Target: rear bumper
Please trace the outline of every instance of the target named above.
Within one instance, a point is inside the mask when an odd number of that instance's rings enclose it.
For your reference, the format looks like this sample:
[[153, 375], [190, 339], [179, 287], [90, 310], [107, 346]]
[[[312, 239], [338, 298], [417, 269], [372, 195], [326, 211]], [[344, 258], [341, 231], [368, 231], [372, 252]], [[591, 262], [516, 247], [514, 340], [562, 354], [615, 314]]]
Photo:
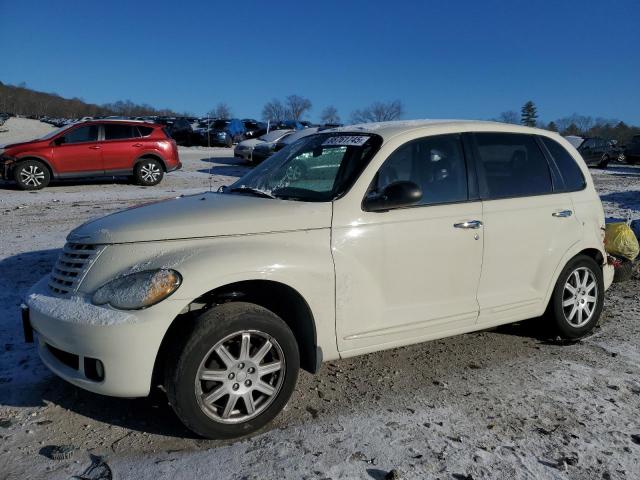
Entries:
[[171, 172], [173, 171], [180, 170], [182, 167], [183, 166], [181, 162], [179, 160], [178, 162], [175, 166], [167, 168], [167, 172]]
[[612, 264], [606, 263], [603, 267], [603, 275], [604, 287], [606, 291], [609, 287], [610, 287], [613, 282], [614, 276], [614, 267]]

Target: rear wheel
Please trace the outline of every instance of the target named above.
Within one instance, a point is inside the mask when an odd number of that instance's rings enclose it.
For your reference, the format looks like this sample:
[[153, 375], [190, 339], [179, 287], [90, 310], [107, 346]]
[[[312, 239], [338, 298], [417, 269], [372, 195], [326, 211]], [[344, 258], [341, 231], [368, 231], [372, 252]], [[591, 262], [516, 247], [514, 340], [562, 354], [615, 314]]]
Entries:
[[38, 190], [47, 186], [50, 181], [50, 174], [48, 169], [42, 162], [35, 160], [27, 160], [18, 164], [13, 170], [14, 179], [18, 185], [23, 190]]
[[598, 322], [602, 311], [604, 298], [604, 284], [602, 271], [600, 267], [591, 257], [580, 255], [571, 260], [560, 274], [553, 293], [549, 310], [552, 323], [559, 335], [568, 339], [577, 339], [589, 333]]
[[203, 437], [220, 439], [240, 437], [257, 431], [273, 419], [284, 407], [294, 389], [299, 369], [299, 354], [295, 337], [284, 321], [270, 311], [254, 304], [238, 302], [218, 306], [201, 314], [182, 346], [177, 346], [166, 363], [165, 386], [169, 400], [176, 413], [187, 427]]
[[134, 173], [134, 178], [139, 185], [148, 186], [157, 185], [162, 180], [164, 173], [161, 164], [157, 160], [151, 159], [145, 159], [136, 165]]
[[606, 169], [610, 161], [610, 159], [608, 155], [606, 154], [604, 154], [601, 159], [598, 165], [599, 169], [600, 168]]

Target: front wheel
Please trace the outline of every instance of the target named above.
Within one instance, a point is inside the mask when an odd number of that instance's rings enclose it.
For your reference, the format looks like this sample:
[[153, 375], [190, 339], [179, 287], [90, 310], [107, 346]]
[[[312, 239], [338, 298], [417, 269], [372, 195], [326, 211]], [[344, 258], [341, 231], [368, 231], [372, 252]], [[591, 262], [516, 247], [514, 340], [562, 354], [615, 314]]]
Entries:
[[549, 313], [553, 324], [558, 334], [564, 338], [571, 339], [578, 339], [589, 333], [598, 322], [602, 311], [604, 299], [604, 285], [602, 269], [591, 257], [580, 255], [571, 260], [562, 271], [555, 286], [549, 307]]
[[18, 164], [13, 170], [14, 179], [18, 185], [23, 190], [38, 190], [47, 186], [50, 182], [51, 176], [47, 167], [42, 162], [35, 160], [28, 160]]
[[137, 184], [144, 186], [150, 186], [157, 185], [163, 179], [163, 170], [161, 165], [157, 160], [149, 159], [145, 159], [136, 165], [134, 176]]
[[267, 424], [284, 408], [296, 384], [299, 366], [299, 354], [295, 337], [285, 322], [269, 310], [254, 304], [239, 302], [220, 305], [199, 315], [193, 329], [187, 336], [184, 344], [169, 355], [165, 376], [165, 388], [170, 402], [178, 416], [187, 427], [201, 436], [214, 439], [235, 438], [253, 433]]

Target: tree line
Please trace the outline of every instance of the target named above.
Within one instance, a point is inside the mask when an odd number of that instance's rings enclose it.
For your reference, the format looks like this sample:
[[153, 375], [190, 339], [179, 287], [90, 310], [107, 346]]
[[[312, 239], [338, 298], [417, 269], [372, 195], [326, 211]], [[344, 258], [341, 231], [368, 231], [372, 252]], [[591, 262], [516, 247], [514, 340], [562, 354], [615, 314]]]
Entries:
[[[159, 109], [147, 104], [137, 104], [130, 100], [118, 101], [101, 105], [88, 103], [79, 98], [64, 98], [55, 93], [40, 92], [29, 88], [23, 83], [17, 86], [0, 83], [0, 113], [4, 112], [27, 116], [63, 118], [76, 118], [114, 115], [125, 116], [192, 116], [184, 112], [180, 113], [169, 109]], [[500, 122], [533, 126], [558, 132], [562, 135], [595, 136], [616, 140], [622, 144], [628, 143], [632, 136], [640, 133], [640, 127], [629, 125], [620, 120], [574, 114], [547, 122], [540, 120], [535, 102], [529, 100], [521, 108], [519, 113], [514, 110], [502, 112], [495, 120]], [[266, 103], [262, 110], [262, 119], [266, 121], [303, 120], [312, 109], [311, 99], [295, 94], [282, 99], [274, 98]], [[405, 112], [404, 104], [399, 99], [390, 101], [376, 101], [365, 107], [352, 111], [349, 117], [349, 123], [361, 123], [396, 120], [402, 118]], [[342, 120], [338, 110], [334, 105], [328, 105], [320, 113], [320, 121], [325, 124], [341, 124]], [[231, 118], [233, 113], [228, 103], [220, 102], [207, 113], [213, 118]]]
[[541, 128], [560, 133], [562, 136], [598, 137], [615, 140], [622, 144], [628, 143], [633, 135], [640, 134], [640, 127], [629, 125], [617, 119], [611, 119], [581, 115], [576, 113], [547, 122], [539, 119], [537, 108], [534, 102], [529, 100], [521, 107], [520, 114], [514, 110], [502, 112], [495, 120], [501, 122]]
[[135, 116], [162, 115], [175, 116], [179, 114], [169, 109], [158, 109], [146, 104], [138, 104], [128, 100], [112, 102], [100, 105], [88, 103], [77, 97], [67, 99], [55, 93], [40, 92], [29, 88], [23, 83], [17, 86], [0, 83], [0, 112], [12, 113], [17, 115], [41, 117], [46, 116], [54, 118], [74, 118], [116, 115], [125, 116]]

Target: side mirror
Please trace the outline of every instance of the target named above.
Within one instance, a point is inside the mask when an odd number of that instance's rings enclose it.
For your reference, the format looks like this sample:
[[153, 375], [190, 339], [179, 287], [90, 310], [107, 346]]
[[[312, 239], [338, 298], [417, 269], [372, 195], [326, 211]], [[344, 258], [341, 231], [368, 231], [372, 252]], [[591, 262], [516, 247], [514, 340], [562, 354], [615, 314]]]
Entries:
[[363, 210], [375, 212], [385, 211], [390, 209], [410, 206], [415, 204], [421, 200], [423, 195], [421, 188], [413, 182], [409, 181], [396, 181], [386, 186], [382, 193], [378, 195], [366, 198], [363, 203]]
[[59, 137], [54, 140], [54, 144], [58, 146], [63, 144], [66, 143], [66, 140], [64, 136], [60, 137]]

